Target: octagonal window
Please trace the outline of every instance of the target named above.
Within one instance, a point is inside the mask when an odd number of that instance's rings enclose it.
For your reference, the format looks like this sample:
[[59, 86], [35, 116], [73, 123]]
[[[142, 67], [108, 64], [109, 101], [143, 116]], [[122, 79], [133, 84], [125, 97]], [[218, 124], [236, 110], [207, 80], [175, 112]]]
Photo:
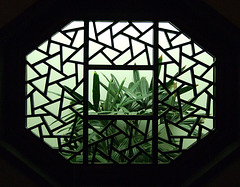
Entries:
[[73, 21], [64, 27], [26, 55], [26, 128], [72, 163], [101, 164], [151, 164], [155, 163], [164, 164], [172, 161], [215, 129], [215, 57], [170, 22], [132, 21]]

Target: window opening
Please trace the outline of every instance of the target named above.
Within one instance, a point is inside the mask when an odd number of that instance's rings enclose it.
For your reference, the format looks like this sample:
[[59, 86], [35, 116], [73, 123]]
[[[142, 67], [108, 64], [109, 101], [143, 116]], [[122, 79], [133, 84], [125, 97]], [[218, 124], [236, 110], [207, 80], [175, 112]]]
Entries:
[[215, 58], [202, 47], [170, 22], [107, 21], [73, 21], [26, 55], [26, 128], [73, 163], [102, 164], [126, 163], [139, 164], [162, 164], [169, 163], [212, 131], [215, 127]]

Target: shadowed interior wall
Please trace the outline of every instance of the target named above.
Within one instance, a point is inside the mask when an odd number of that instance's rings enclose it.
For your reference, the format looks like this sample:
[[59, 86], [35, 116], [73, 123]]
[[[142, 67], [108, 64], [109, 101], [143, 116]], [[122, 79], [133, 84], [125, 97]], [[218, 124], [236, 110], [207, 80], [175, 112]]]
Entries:
[[[23, 0], [19, 1], [15, 0], [9, 0], [7, 1], [0, 1], [0, 28], [4, 27], [6, 25], [11, 22], [11, 21], [34, 3], [38, 1], [36, 0]], [[240, 28], [239, 9], [240, 11], [240, 2], [236, 0], [203, 0], [215, 9], [230, 21]], [[209, 186], [214, 186], [214, 181], [218, 181], [217, 185], [218, 183], [219, 185], [219, 181], [224, 180], [235, 180], [237, 181], [233, 184], [239, 184], [238, 179], [231, 177], [236, 175], [230, 175], [230, 173], [240, 173], [235, 171], [239, 171], [239, 165], [240, 167], [239, 160], [235, 162], [232, 163], [227, 169], [227, 173], [223, 168], [221, 173], [216, 173], [216, 175], [211, 176], [211, 182]], [[11, 173], [19, 172], [19, 168], [15, 168], [11, 166], [7, 166], [9, 165], [5, 162], [8, 162], [8, 159], [1, 159], [6, 165], [8, 172]], [[14, 180], [19, 182], [20, 184], [22, 179], [20, 175], [14, 175]], [[29, 180], [31, 181], [32, 179], [30, 175], [25, 175], [27, 176], [23, 176], [24, 180]], [[0, 178], [2, 177], [5, 170], [0, 169], [2, 172], [0, 173], [1, 177]], [[30, 181], [29, 184], [33, 184]], [[25, 177], [27, 178], [29, 179], [25, 179]], [[3, 167], [3, 165], [0, 166]], [[24, 175], [23, 172], [22, 175]], [[231, 168], [232, 165], [232, 170]], [[224, 175], [225, 177], [222, 176]]]

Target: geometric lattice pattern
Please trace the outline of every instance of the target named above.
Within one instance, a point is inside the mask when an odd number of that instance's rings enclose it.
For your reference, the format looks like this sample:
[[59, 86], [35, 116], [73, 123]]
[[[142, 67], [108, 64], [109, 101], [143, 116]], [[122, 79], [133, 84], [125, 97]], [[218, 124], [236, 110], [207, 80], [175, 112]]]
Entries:
[[[159, 157], [166, 159], [171, 160], [183, 150], [187, 148], [205, 136], [209, 132], [214, 129], [214, 125], [213, 120], [214, 116], [213, 112], [215, 100], [214, 93], [214, 65], [215, 59], [209, 54], [195, 43], [188, 37], [171, 24], [162, 22], [158, 24], [159, 40], [158, 45], [159, 53], [163, 55], [163, 61], [160, 76], [157, 83], [162, 86], [162, 90], [160, 91], [158, 101], [160, 105], [161, 109], [159, 109], [159, 143], [168, 144], [167, 148], [159, 146]], [[173, 85], [172, 87], [165, 87], [172, 81]], [[192, 89], [185, 93], [181, 93], [189, 89]]]
[[[172, 24], [168, 22], [156, 22], [98, 21], [85, 22], [81, 21], [73, 21], [44, 42], [26, 56], [26, 128], [73, 163], [100, 164], [123, 164], [127, 163], [138, 164], [149, 164], [156, 163], [161, 164], [170, 163], [190, 147], [199, 141], [215, 128], [215, 77], [215, 58], [189, 37]], [[147, 101], [145, 109], [150, 105], [158, 103], [158, 112], [153, 115], [152, 110], [141, 110], [143, 112], [150, 111], [147, 115], [139, 116], [140, 112], [130, 116], [128, 107], [121, 107], [121, 112], [127, 115], [90, 115], [87, 110], [93, 109], [100, 114], [99, 109], [95, 107], [96, 101], [91, 99], [93, 94], [90, 79], [92, 70], [108, 70], [118, 67], [120, 74], [126, 74], [126, 79], [132, 79], [132, 75], [128, 75], [124, 69], [134, 71], [138, 69], [152, 71], [156, 70], [156, 63], [158, 68], [158, 74], [149, 73], [147, 78], [152, 79], [157, 90], [151, 89], [149, 83], [149, 91], [137, 97], [138, 87], [134, 88], [119, 80], [116, 99], [111, 100], [111, 105], [115, 104], [120, 108], [121, 103], [118, 99], [133, 101], [136, 109], [130, 112], [135, 112], [138, 106], [143, 100]], [[141, 80], [134, 82], [139, 85], [146, 83], [145, 79], [140, 77]], [[118, 79], [117, 75], [109, 80], [109, 84]], [[158, 93], [158, 98], [153, 98], [153, 90]], [[157, 127], [158, 134], [153, 133], [153, 126]], [[157, 146], [154, 147], [154, 140], [157, 140]], [[84, 103], [89, 103], [86, 110]], [[105, 103], [98, 108], [105, 108]]]
[[[69, 122], [63, 121], [62, 117], [71, 112], [76, 112], [73, 105], [70, 104], [68, 98], [74, 97], [64, 87], [65, 85], [81, 94], [83, 93], [83, 48], [84, 44], [83, 40], [84, 34], [84, 21], [77, 21], [71, 23], [58, 32], [32, 52], [26, 57], [27, 63], [26, 69], [27, 75], [26, 85], [27, 123], [27, 128], [42, 139], [47, 143], [54, 147], [61, 147], [61, 143], [67, 131], [61, 131], [60, 135], [58, 131], [67, 126], [71, 126], [73, 122]], [[54, 121], [58, 121], [56, 123], [52, 124]], [[58, 95], [52, 93], [58, 93]]]
[[[102, 128], [98, 129], [94, 128], [94, 121], [90, 121], [89, 125], [89, 129], [92, 131], [90, 136], [101, 136], [97, 140], [91, 139], [89, 142], [89, 163], [97, 163], [95, 158], [97, 157], [102, 163], [152, 163], [152, 154], [151, 149], [152, 141], [151, 143], [152, 138], [148, 138], [149, 136], [149, 132], [151, 128], [151, 124], [150, 120], [134, 120], [129, 121], [119, 120], [118, 121], [114, 120], [110, 121], [106, 120], [104, 121], [100, 121]], [[103, 157], [99, 155], [105, 155]], [[102, 159], [107, 158], [109, 159]]]
[[97, 65], [101, 64], [112, 65], [132, 65], [135, 63], [138, 65], [149, 65], [153, 64], [153, 23], [149, 22], [144, 23], [144, 22], [137, 23], [127, 22], [90, 22], [89, 27], [90, 30], [89, 35], [89, 64]]

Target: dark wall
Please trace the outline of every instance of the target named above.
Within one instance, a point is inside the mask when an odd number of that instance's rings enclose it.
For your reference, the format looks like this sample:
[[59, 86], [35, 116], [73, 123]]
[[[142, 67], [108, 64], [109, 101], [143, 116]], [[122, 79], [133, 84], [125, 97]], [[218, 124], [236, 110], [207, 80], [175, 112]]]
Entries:
[[[24, 164], [12, 155], [12, 154], [1, 148], [0, 151], [0, 186], [45, 186], [49, 184], [45, 181], [42, 181], [42, 179], [38, 177], [37, 173], [32, 172], [31, 168]], [[239, 177], [240, 169], [240, 151], [237, 150], [229, 156], [223, 161], [211, 169], [208, 173], [201, 177], [197, 181], [193, 181], [193, 185], [206, 186], [240, 186], [240, 181]], [[0, 3], [0, 28], [4, 27], [13, 20], [25, 10], [33, 4], [40, 0], [2, 0]], [[240, 0], [202, 0], [204, 1], [215, 9], [225, 17], [232, 23], [240, 28]]]
[[[21, 14], [21, 13], [32, 5], [41, 0], [0, 0], [0, 28], [4, 26], [11, 21], [16, 17]], [[239, 27], [240, 29], [240, 12], [239, 14], [240, 6], [240, 1], [238, 0], [201, 0], [208, 4], [217, 11], [225, 17], [232, 23]]]

